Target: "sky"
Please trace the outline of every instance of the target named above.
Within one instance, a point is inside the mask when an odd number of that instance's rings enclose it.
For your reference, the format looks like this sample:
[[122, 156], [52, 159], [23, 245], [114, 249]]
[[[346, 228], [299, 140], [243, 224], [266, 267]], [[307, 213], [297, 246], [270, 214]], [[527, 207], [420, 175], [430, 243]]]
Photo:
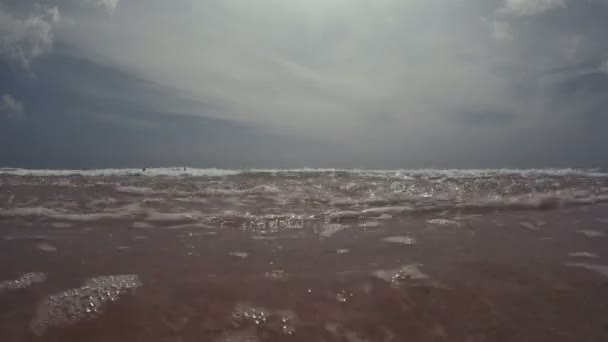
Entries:
[[85, 168], [179, 166], [233, 168], [293, 168], [298, 167], [377, 168], [542, 168], [547, 167], [608, 168], [608, 133], [608, 0], [106, 0], [0, 0], [0, 167], [53, 168]]

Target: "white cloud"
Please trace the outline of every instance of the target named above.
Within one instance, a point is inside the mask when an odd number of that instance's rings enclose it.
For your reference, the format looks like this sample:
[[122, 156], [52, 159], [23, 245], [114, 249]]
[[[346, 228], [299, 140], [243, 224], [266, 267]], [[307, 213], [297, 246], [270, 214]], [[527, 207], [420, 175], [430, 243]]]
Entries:
[[54, 27], [60, 18], [60, 13], [57, 7], [45, 8], [38, 6], [36, 8], [37, 13], [28, 16], [24, 18], [18, 18], [0, 9], [0, 55], [16, 62], [27, 69], [34, 58], [50, 50], [53, 44], [54, 38]]
[[504, 41], [513, 40], [514, 36], [513, 31], [511, 26], [508, 22], [497, 20], [489, 20], [485, 18], [482, 18], [482, 21], [487, 24], [490, 28], [492, 37], [497, 40]]
[[566, 0], [505, 0], [504, 4], [499, 10], [500, 14], [501, 13], [516, 15], [523, 16], [528, 16], [537, 14], [560, 8], [566, 8]]
[[608, 60], [605, 61], [601, 64], [599, 70], [600, 68], [600, 71], [605, 73], [608, 74]]
[[3, 117], [7, 117], [11, 118], [18, 117], [22, 115], [24, 111], [24, 107], [22, 103], [14, 98], [11, 94], [5, 94], [0, 97], [0, 113]]
[[110, 14], [112, 14], [115, 10], [118, 5], [119, 1], [120, 0], [86, 0], [87, 3], [101, 8], [108, 12]]

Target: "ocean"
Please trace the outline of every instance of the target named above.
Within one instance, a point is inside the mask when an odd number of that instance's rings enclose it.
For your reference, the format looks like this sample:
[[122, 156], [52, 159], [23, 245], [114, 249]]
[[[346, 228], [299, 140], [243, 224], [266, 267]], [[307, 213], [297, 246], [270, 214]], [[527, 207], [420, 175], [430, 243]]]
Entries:
[[0, 169], [0, 341], [425, 341], [608, 341], [608, 174], [598, 170], [558, 169], [520, 170], [355, 170], [324, 169], [274, 170], [239, 170], [166, 168], [158, 169], [54, 170]]

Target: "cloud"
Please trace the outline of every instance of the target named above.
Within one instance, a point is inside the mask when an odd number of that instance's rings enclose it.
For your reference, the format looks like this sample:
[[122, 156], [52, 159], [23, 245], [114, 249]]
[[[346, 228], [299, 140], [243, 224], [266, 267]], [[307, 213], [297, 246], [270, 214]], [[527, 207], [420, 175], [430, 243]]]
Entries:
[[60, 13], [57, 7], [52, 7], [46, 8], [39, 5], [34, 8], [35, 13], [26, 16], [22, 18], [14, 16], [10, 13], [5, 11], [0, 6], [0, 56], [13, 61], [20, 65], [24, 68], [29, 69], [31, 61], [35, 58], [49, 51], [53, 45], [54, 37], [54, 26], [60, 19]]
[[103, 9], [109, 13], [110, 14], [114, 13], [114, 12], [118, 5], [119, 1], [120, 0], [86, 0], [87, 3], [98, 7]]
[[608, 74], [608, 60], [607, 60], [603, 62], [602, 63], [600, 66], [599, 70], [604, 73], [607, 74]]
[[[185, 114], [232, 122], [291, 137], [302, 137], [340, 148], [333, 164], [378, 167], [462, 167], [586, 165], [608, 162], [590, 140], [601, 146], [608, 144], [608, 136], [583, 123], [587, 118], [604, 118], [606, 74], [598, 72], [608, 50], [608, 8], [605, 0], [466, 0], [255, 0], [123, 1], [111, 20], [100, 12], [116, 10], [116, 3], [93, 0], [45, 0], [44, 4], [60, 9], [62, 20], [51, 26], [53, 49], [48, 45], [31, 66], [39, 92], [25, 92], [21, 81], [8, 82], [0, 64], [0, 89], [27, 104], [28, 122], [39, 120], [65, 122], [62, 112], [73, 111], [71, 118], [93, 116], [111, 126], [164, 126], [157, 121], [149, 124], [155, 110], [167, 116]], [[181, 150], [185, 159], [197, 157], [196, 148], [179, 142], [206, 134], [205, 123], [192, 130], [181, 124], [174, 132], [182, 134], [165, 148]], [[11, 3], [9, 19], [22, 23], [32, 16], [33, 0], [0, 0], [4, 4]], [[128, 82], [110, 71], [119, 70], [142, 82]], [[110, 136], [104, 129], [91, 124], [87, 133]], [[133, 136], [138, 153], [147, 146]], [[232, 129], [220, 139], [238, 139]], [[286, 152], [280, 157], [297, 159], [300, 154]], [[96, 63], [97, 67], [88, 66], [73, 56]], [[204, 141], [211, 146], [221, 138], [215, 136]], [[598, 151], [583, 157], [577, 150]], [[281, 140], [266, 139], [269, 146]], [[159, 128], [158, 137], [166, 133]]]
[[14, 98], [11, 94], [3, 94], [0, 98], [0, 114], [5, 117], [9, 118], [13, 118], [18, 117], [22, 115], [24, 111], [24, 107], [22, 103]]
[[506, 41], [513, 40], [514, 36], [513, 31], [511, 25], [507, 22], [499, 20], [489, 20], [485, 18], [482, 18], [482, 21], [487, 24], [490, 28], [492, 37], [499, 41]]
[[499, 10], [500, 13], [510, 14], [514, 15], [523, 16], [527, 16], [534, 15], [552, 10], [566, 7], [566, 0], [505, 0], [504, 4]]

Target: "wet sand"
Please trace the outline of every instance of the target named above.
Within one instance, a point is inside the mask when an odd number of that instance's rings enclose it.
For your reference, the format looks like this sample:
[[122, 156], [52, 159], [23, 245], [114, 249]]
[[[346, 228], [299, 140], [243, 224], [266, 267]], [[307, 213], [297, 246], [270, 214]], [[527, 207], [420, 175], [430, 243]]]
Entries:
[[[7, 217], [0, 219], [0, 281], [14, 279], [27, 272], [43, 272], [47, 279], [20, 289], [0, 290], [0, 341], [351, 341], [461, 341], [465, 342], [498, 341], [608, 341], [608, 273], [598, 265], [608, 265], [608, 222], [608, 206], [597, 205], [546, 211], [488, 212], [478, 216], [432, 213], [378, 220], [378, 224], [352, 219], [335, 223], [345, 225], [329, 234], [320, 234], [317, 226], [263, 234], [217, 226], [183, 226], [168, 230], [165, 224], [135, 225], [132, 219], [61, 223], [47, 218]], [[98, 316], [63, 325], [51, 326], [38, 336], [30, 329], [37, 310], [48, 295], [79, 287], [92, 277], [123, 274], [138, 275], [142, 286], [123, 292], [119, 300], [107, 302]]]

